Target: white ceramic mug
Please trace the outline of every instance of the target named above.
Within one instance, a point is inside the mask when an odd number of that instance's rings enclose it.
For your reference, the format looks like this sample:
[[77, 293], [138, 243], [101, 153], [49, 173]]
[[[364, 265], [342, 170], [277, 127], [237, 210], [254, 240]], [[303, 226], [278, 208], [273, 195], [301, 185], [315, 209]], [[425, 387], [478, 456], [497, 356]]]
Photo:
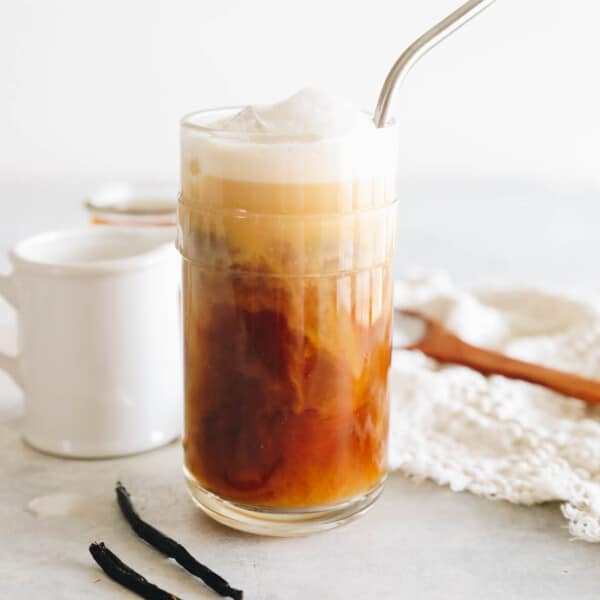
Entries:
[[111, 227], [89, 227], [39, 235], [19, 242], [9, 254], [15, 270], [9, 275], [0, 276], [0, 293], [17, 309], [19, 334], [19, 355], [14, 357], [0, 354], [0, 368], [8, 372], [25, 392], [24, 438], [35, 448], [54, 454], [83, 458], [115, 456], [138, 452], [165, 444], [179, 435], [181, 429], [182, 397], [182, 366], [179, 259], [173, 244], [166, 241], [173, 234]]

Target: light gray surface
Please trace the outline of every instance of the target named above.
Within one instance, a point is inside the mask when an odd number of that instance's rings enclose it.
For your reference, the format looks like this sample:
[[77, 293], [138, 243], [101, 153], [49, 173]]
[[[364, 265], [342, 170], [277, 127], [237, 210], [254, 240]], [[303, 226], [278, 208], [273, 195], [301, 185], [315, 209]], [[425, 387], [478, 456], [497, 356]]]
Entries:
[[[181, 476], [179, 448], [175, 445], [153, 453], [112, 461], [70, 461], [44, 456], [21, 444], [18, 421], [11, 420], [22, 411], [21, 392], [0, 372], [0, 461], [0, 598], [99, 598], [132, 597], [113, 584], [95, 567], [86, 549], [91, 540], [102, 540], [151, 579], [186, 598], [216, 597], [133, 536], [117, 511], [112, 486], [121, 477], [134, 494], [142, 514], [182, 542], [251, 597], [263, 600], [397, 598], [485, 600], [513, 598], [584, 599], [597, 597], [599, 547], [570, 541], [558, 506], [519, 507], [452, 492], [429, 483], [415, 484], [393, 473], [384, 494], [370, 514], [345, 528], [311, 537], [286, 540], [262, 539], [229, 531], [205, 518], [188, 500]], [[593, 190], [568, 190], [528, 185], [440, 184], [420, 182], [405, 185], [397, 267], [420, 263], [427, 267], [443, 265], [465, 283], [522, 281], [539, 284], [597, 287], [597, 258], [600, 254], [598, 193]], [[43, 184], [0, 184], [0, 253], [25, 234], [85, 222], [79, 208], [80, 199], [96, 183]], [[84, 508], [71, 516], [37, 518], [25, 509], [33, 498], [64, 491], [85, 496]], [[0, 303], [0, 347], [15, 348], [13, 314]], [[9, 266], [2, 255], [0, 269]]]
[[[413, 265], [446, 269], [463, 284], [477, 284], [486, 282], [577, 285], [596, 286], [600, 283], [597, 264], [600, 247], [598, 231], [600, 220], [600, 187], [572, 187], [548, 183], [488, 181], [474, 181], [466, 182], [434, 179], [429, 180], [403, 180], [399, 187], [400, 209], [396, 266], [398, 273]], [[71, 179], [67, 181], [24, 181], [0, 182], [0, 271], [7, 268], [5, 253], [17, 240], [32, 233], [85, 223], [85, 214], [81, 207], [83, 198], [96, 189], [100, 181]]]
[[[547, 599], [596, 598], [598, 585], [598, 547], [570, 542], [557, 506], [519, 507], [487, 501], [468, 494], [456, 494], [429, 483], [416, 484], [393, 473], [381, 499], [368, 515], [342, 528], [310, 537], [284, 540], [260, 538], [231, 531], [213, 522], [193, 506], [183, 487], [179, 444], [144, 455], [111, 461], [69, 461], [40, 455], [20, 442], [18, 423], [0, 426], [1, 452], [0, 480], [6, 483], [0, 491], [2, 589], [7, 598], [98, 598], [128, 597], [94, 565], [86, 548], [92, 540], [101, 540], [151, 580], [185, 598], [213, 598], [217, 597], [176, 566], [148, 547], [133, 534], [119, 512], [112, 487], [119, 477], [130, 489], [141, 513], [231, 581], [245, 590], [248, 600], [407, 598], [505, 600], [509, 598]], [[60, 492], [77, 493], [87, 499], [83, 507], [70, 516], [36, 517], [25, 509], [32, 499]]]

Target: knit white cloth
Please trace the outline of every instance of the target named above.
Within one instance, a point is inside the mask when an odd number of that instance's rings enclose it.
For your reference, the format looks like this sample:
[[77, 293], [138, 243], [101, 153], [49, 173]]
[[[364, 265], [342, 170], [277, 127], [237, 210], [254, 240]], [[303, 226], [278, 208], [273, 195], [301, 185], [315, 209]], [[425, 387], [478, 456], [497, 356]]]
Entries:
[[[555, 500], [562, 501], [562, 509], [572, 536], [591, 542], [600, 542], [600, 409], [587, 407], [583, 402], [563, 396], [541, 387], [499, 376], [485, 377], [466, 367], [443, 366], [419, 353], [397, 350], [394, 354], [391, 376], [391, 414], [390, 465], [413, 477], [430, 479], [455, 491], [467, 490], [482, 496], [523, 504], [531, 504]], [[501, 351], [511, 356], [551, 367], [600, 379], [600, 304], [530, 289], [497, 290], [469, 293], [459, 290], [444, 274], [405, 280], [396, 288], [396, 306], [414, 307], [443, 321], [466, 341]]]

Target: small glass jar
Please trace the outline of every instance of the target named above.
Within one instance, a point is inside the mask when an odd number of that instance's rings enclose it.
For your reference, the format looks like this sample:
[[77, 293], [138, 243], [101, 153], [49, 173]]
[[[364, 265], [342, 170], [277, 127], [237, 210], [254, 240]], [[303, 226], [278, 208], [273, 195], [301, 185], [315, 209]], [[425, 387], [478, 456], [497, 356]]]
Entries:
[[185, 391], [184, 470], [193, 499], [206, 513], [226, 525], [249, 532], [270, 535], [297, 535], [335, 527], [366, 511], [381, 493], [387, 470], [388, 406], [388, 373], [391, 359], [392, 271], [396, 224], [397, 127], [370, 130], [358, 139], [314, 140], [273, 139], [266, 135], [223, 132], [205, 125], [231, 116], [237, 109], [219, 109], [192, 114], [182, 120], [182, 177], [178, 211], [178, 246], [183, 258], [183, 290]]
[[104, 186], [85, 200], [85, 207], [89, 213], [91, 224], [103, 225], [166, 227], [175, 227], [176, 223], [177, 191], [175, 186], [164, 184], [140, 184], [115, 183]]

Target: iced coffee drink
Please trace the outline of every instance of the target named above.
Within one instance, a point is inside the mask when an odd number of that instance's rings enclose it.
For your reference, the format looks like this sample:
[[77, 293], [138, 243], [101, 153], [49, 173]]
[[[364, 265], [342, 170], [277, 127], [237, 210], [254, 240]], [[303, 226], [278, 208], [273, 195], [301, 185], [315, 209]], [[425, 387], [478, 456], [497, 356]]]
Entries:
[[205, 111], [187, 116], [182, 123], [182, 182], [178, 220], [178, 243], [183, 259], [183, 279], [185, 362], [185, 472], [193, 497], [206, 512], [221, 522], [247, 531], [286, 535], [331, 527], [366, 509], [379, 494], [386, 472], [386, 447], [388, 431], [388, 374], [391, 352], [392, 281], [391, 262], [394, 248], [397, 133], [393, 126], [376, 130], [369, 116], [316, 91], [306, 90], [281, 103], [267, 106]]

